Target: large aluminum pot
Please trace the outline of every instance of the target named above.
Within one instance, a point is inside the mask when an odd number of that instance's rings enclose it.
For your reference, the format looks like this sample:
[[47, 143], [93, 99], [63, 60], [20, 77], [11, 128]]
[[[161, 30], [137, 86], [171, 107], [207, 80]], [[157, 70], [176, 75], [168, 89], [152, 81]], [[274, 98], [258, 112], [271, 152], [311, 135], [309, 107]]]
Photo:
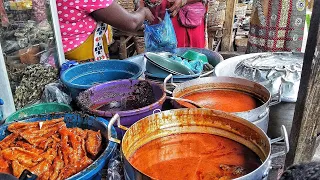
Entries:
[[[184, 96], [195, 92], [208, 91], [216, 89], [234, 90], [243, 92], [247, 93], [251, 95], [262, 102], [262, 105], [254, 109], [248, 111], [238, 112], [231, 113], [252, 122], [266, 132], [268, 128], [269, 114], [269, 106], [276, 104], [280, 102], [280, 96], [272, 97], [268, 89], [261, 85], [255, 82], [240, 78], [228, 77], [210, 77], [200, 78], [192, 80], [176, 85], [176, 88], [172, 92], [166, 89], [167, 83], [171, 78], [171, 74], [164, 80], [164, 87], [167, 93], [172, 94], [172, 97], [177, 98], [183, 98]], [[173, 105], [176, 108], [184, 107], [182, 101], [174, 101]], [[173, 81], [170, 83], [174, 85]]]
[[[264, 132], [259, 128], [257, 126], [246, 120], [225, 112], [201, 108], [197, 109], [193, 108], [194, 109], [178, 109], [160, 112], [144, 118], [134, 124], [128, 129], [123, 137], [121, 145], [121, 151], [124, 168], [125, 179], [130, 180], [153, 179], [142, 172], [141, 172], [131, 165], [128, 160], [140, 147], [153, 140], [170, 135], [182, 133], [206, 133], [221, 136], [233, 140], [242, 144], [250, 149], [259, 156], [263, 163], [256, 169], [250, 173], [236, 179], [239, 180], [258, 180], [265, 179], [270, 169], [272, 159], [279, 156], [284, 155], [289, 151], [288, 137], [285, 127], [282, 127], [282, 136], [271, 141]], [[286, 147], [284, 151], [275, 154], [271, 154], [271, 144], [283, 140], [285, 141]], [[118, 126], [122, 127], [120, 123], [120, 116], [116, 114], [110, 121], [109, 128], [117, 121]], [[120, 140], [117, 139], [108, 134], [109, 141], [120, 143]]]

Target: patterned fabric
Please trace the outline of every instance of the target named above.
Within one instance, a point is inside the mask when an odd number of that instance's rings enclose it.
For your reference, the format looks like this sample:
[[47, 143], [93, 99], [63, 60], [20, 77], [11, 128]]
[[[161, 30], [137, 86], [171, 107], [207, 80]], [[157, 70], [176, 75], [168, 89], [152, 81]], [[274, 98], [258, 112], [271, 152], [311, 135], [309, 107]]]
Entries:
[[107, 56], [104, 50], [104, 47], [102, 39], [105, 34], [107, 30], [107, 24], [103, 23], [98, 23], [94, 35], [94, 43], [93, 47], [94, 57], [95, 60], [102, 60], [107, 58]]
[[1, 24], [3, 27], [7, 27], [9, 25], [9, 21], [7, 15], [5, 11], [4, 6], [3, 0], [0, 0], [0, 14]]
[[94, 11], [103, 8], [107, 7], [111, 4], [113, 0], [56, 0], [58, 12], [61, 33], [64, 52], [69, 51], [77, 47], [87, 40], [88, 37], [95, 31], [97, 24], [93, 18], [89, 15]]
[[254, 10], [251, 19], [248, 44], [247, 49], [247, 53], [264, 52], [269, 52], [288, 51], [299, 52], [301, 51], [303, 36], [304, 29], [306, 8], [305, 7], [305, 0], [268, 0], [262, 1], [262, 5], [260, 0], [255, 0], [254, 5]]
[[42, 0], [32, 0], [32, 4], [33, 12], [35, 19], [38, 23], [42, 22], [42, 21], [47, 19], [46, 10], [46, 1]]

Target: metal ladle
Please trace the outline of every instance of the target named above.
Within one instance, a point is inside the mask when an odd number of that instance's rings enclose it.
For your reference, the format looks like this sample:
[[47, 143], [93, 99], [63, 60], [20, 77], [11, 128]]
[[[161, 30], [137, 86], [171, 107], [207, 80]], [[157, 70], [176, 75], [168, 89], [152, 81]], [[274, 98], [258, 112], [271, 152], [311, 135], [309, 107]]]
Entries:
[[204, 107], [191, 100], [187, 99], [173, 97], [167, 96], [167, 98], [172, 100], [179, 101], [183, 101], [193, 105], [194, 106], [198, 108], [204, 108]]
[[[204, 107], [193, 101], [188, 99], [174, 97], [168, 96], [165, 97], [168, 99], [169, 99], [177, 101], [181, 101], [186, 102], [193, 105], [194, 106], [198, 108], [204, 108]], [[172, 79], [173, 75], [171, 74], [170, 74], [165, 78], [163, 86], [164, 87], [164, 91], [167, 93], [172, 95], [172, 92], [168, 90], [167, 90], [166, 86], [167, 88], [167, 83], [171, 78], [171, 84], [176, 87], [178, 86], [174, 83], [173, 82], [173, 77]]]

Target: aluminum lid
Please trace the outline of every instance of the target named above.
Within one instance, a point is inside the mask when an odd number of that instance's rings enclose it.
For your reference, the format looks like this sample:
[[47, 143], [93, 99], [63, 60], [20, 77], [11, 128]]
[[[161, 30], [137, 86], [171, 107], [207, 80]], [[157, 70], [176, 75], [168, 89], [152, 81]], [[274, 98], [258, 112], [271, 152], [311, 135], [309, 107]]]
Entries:
[[259, 69], [264, 70], [264, 69], [269, 70], [269, 69], [286, 70], [290, 70], [294, 71], [297, 70], [301, 72], [302, 68], [303, 58], [303, 53], [267, 53], [259, 55], [247, 59], [242, 61], [237, 65], [235, 73], [236, 72], [241, 71], [241, 68]]
[[289, 102], [295, 102], [297, 98], [303, 62], [303, 53], [283, 52], [277, 52], [275, 53], [263, 53], [243, 60], [238, 63], [234, 71], [235, 74], [240, 77], [257, 82], [263, 85], [273, 94], [277, 94], [281, 91], [281, 100]]

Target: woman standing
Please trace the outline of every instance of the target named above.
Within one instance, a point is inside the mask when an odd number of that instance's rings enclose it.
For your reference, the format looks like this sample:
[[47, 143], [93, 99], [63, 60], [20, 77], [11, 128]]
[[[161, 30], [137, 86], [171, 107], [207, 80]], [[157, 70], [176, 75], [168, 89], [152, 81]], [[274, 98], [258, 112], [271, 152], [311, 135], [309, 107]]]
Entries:
[[296, 51], [300, 52], [302, 47], [302, 43], [305, 23], [306, 9], [306, 0], [254, 0], [254, 10], [252, 14], [250, 26], [249, 36], [247, 48], [247, 53], [264, 52], [291, 51]]
[[107, 45], [108, 31], [108, 24], [124, 31], [135, 31], [140, 28], [145, 20], [152, 22], [154, 18], [149, 9], [145, 8], [139, 8], [137, 11], [130, 13], [120, 6], [116, 1], [110, 0], [56, 0], [57, 5], [60, 27], [64, 51], [66, 59], [80, 61], [90, 61], [108, 59], [108, 43]]
[[[154, 2], [150, 0], [141, 0], [140, 3], [141, 6], [150, 8], [151, 11], [155, 17], [155, 24], [159, 23], [159, 18], [163, 19], [167, 8], [170, 13], [172, 22], [176, 35], [178, 43], [178, 47], [189, 47], [204, 48], [206, 44], [205, 37], [205, 15], [206, 11], [205, 7], [202, 3], [202, 0], [158, 0]], [[193, 15], [191, 17], [187, 17], [188, 13]], [[190, 23], [186, 24], [186, 22], [187, 21]]]

